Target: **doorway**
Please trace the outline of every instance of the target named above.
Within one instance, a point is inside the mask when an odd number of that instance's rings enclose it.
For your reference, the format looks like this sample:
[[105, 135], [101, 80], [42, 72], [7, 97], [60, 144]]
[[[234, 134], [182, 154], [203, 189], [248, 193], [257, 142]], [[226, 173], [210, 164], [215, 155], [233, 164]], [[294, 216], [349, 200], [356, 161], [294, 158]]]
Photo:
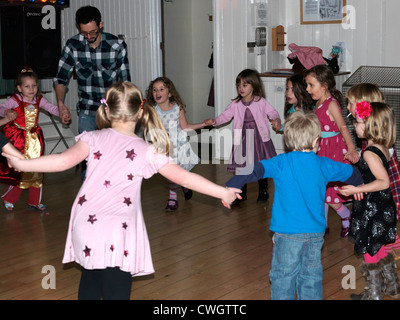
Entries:
[[163, 74], [172, 80], [186, 105], [186, 115], [188, 122], [193, 123], [201, 122], [205, 119], [215, 117], [215, 108], [208, 106], [208, 99], [213, 80], [214, 70], [208, 67], [213, 50], [213, 23], [212, 19], [213, 9], [213, 0], [161, 0], [162, 24], [162, 39], [161, 44], [163, 67]]

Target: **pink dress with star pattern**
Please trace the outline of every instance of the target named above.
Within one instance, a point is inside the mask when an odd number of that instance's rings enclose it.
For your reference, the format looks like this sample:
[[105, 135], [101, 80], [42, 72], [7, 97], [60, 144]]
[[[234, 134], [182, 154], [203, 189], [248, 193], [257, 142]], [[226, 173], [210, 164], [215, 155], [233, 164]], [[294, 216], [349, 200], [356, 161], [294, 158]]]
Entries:
[[155, 153], [155, 148], [147, 144], [140, 138], [123, 135], [112, 129], [105, 129], [100, 131], [86, 132], [75, 138], [90, 145], [90, 153], [87, 159], [88, 164], [86, 178], [73, 204], [64, 255], [63, 263], [76, 262], [88, 270], [119, 267], [122, 271], [129, 272], [134, 276], [140, 276], [150, 274], [154, 272], [149, 242], [141, 205], [141, 187], [143, 179], [148, 179], [169, 162], [169, 157]]
[[[322, 134], [319, 149], [317, 154], [342, 163], [350, 164], [350, 162], [343, 159], [348, 150], [342, 135], [335, 121], [331, 121], [328, 110], [331, 102], [336, 102], [335, 104], [337, 108], [341, 109], [339, 102], [334, 97], [330, 97], [322, 103], [319, 107], [315, 109], [315, 113], [320, 121]], [[344, 197], [339, 193], [337, 188], [344, 185], [340, 182], [328, 183], [326, 192], [325, 203], [336, 204], [350, 201], [353, 197]]]

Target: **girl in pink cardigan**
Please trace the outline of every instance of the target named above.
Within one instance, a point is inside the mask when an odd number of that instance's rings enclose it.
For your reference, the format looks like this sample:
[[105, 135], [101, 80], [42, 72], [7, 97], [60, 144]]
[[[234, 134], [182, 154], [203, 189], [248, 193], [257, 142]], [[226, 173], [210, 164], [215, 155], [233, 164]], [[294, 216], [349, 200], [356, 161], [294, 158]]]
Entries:
[[[236, 85], [238, 95], [222, 114], [215, 119], [209, 119], [205, 120], [206, 125], [219, 126], [233, 120], [233, 145], [231, 157], [228, 167], [228, 172], [236, 172], [237, 168], [243, 168], [262, 160], [269, 159], [276, 156], [276, 151], [271, 139], [268, 122], [270, 121], [275, 131], [279, 131], [282, 127], [281, 120], [278, 112], [266, 101], [264, 88], [259, 73], [254, 70], [246, 69], [237, 76]], [[257, 202], [265, 202], [269, 199], [267, 179], [258, 180], [259, 184], [259, 193]], [[236, 202], [247, 200], [247, 185], [242, 187], [242, 200], [237, 199]]]

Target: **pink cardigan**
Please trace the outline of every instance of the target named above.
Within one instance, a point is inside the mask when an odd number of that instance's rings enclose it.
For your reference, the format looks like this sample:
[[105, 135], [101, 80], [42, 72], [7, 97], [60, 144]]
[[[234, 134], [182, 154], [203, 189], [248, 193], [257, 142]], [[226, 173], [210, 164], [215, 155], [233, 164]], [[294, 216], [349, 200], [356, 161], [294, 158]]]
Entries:
[[268, 103], [266, 99], [262, 98], [258, 101], [256, 97], [249, 107], [246, 107], [241, 101], [237, 102], [233, 102], [228, 106], [224, 112], [215, 119], [216, 123], [213, 125], [216, 127], [228, 122], [233, 118], [234, 140], [234, 144], [237, 145], [241, 144], [242, 131], [245, 113], [246, 109], [249, 108], [256, 122], [257, 127], [260, 134], [263, 142], [267, 142], [271, 139], [270, 134], [268, 120], [275, 120], [280, 118], [279, 113]]

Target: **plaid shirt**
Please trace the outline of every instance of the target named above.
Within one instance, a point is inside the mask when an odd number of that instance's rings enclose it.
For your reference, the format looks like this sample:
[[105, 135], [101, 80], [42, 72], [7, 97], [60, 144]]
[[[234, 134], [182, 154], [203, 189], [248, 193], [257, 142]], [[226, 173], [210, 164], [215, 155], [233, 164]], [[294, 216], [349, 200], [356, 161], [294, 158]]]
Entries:
[[110, 33], [102, 33], [100, 45], [95, 49], [91, 48], [85, 38], [80, 33], [68, 40], [63, 50], [61, 58], [59, 62], [58, 72], [54, 80], [54, 85], [62, 84], [68, 86], [69, 80], [72, 73], [75, 70], [77, 76], [79, 100], [77, 107], [78, 112], [83, 112], [87, 115], [95, 116], [97, 110], [101, 103], [100, 100], [105, 97], [106, 90], [113, 84], [119, 81], [130, 81], [130, 77], [129, 64], [127, 54], [127, 47], [126, 43]]

